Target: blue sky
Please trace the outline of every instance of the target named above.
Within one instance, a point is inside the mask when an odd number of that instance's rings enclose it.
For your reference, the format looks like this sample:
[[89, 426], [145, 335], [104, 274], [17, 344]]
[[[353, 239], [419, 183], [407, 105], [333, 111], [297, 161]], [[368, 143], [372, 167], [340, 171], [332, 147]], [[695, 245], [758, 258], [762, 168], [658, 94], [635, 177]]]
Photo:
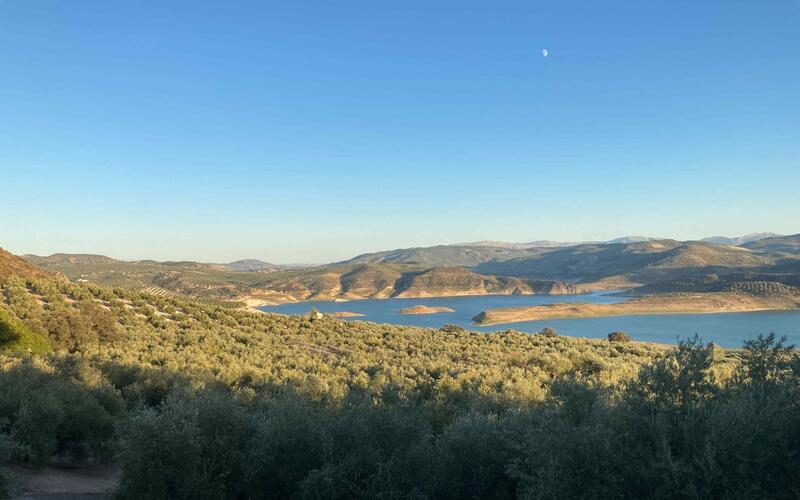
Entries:
[[95, 252], [119, 257], [221, 261], [253, 257], [278, 262], [324, 262], [374, 250], [475, 240], [596, 240], [631, 234], [689, 238], [760, 231], [800, 233], [800, 3], [795, 1], [455, 2], [445, 1], [365, 2], [41, 1], [0, 1], [0, 245], [16, 253]]

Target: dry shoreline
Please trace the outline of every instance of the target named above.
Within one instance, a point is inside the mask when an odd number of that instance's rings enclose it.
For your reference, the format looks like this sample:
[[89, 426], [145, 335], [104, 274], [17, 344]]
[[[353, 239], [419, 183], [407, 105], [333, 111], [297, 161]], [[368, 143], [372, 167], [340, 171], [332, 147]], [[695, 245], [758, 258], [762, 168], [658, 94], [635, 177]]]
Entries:
[[601, 286], [594, 288], [584, 288], [582, 284], [577, 293], [570, 294], [520, 293], [473, 293], [473, 291], [440, 293], [432, 292], [394, 295], [360, 295], [350, 294], [346, 296], [341, 296], [326, 294], [317, 294], [300, 298], [284, 294], [252, 295], [243, 295], [233, 299], [245, 303], [247, 307], [254, 308], [262, 306], [272, 306], [295, 303], [323, 301], [328, 302], [345, 302], [363, 300], [383, 300], [397, 298], [417, 298], [421, 299], [434, 298], [501, 296], [521, 295], [526, 296], [564, 296], [587, 295], [597, 291], [610, 290], [622, 290], [631, 287]]
[[571, 303], [560, 303], [526, 307], [501, 308], [484, 311], [472, 318], [476, 325], [489, 325], [541, 320], [621, 316], [628, 315], [704, 314], [789, 310], [800, 310], [800, 294], [783, 294], [772, 296], [757, 296], [746, 294], [722, 292], [717, 293], [673, 294], [641, 297], [613, 304]]

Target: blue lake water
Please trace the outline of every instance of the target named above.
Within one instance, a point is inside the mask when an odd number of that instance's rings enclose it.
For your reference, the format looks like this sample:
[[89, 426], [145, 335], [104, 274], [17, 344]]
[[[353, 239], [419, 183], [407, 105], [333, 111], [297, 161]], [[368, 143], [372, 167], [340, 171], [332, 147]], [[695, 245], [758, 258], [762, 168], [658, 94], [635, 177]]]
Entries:
[[[471, 318], [484, 310], [502, 307], [526, 306], [565, 302], [615, 303], [625, 299], [605, 291], [591, 294], [560, 296], [531, 295], [419, 298], [371, 299], [342, 302], [324, 301], [305, 302], [261, 307], [264, 311], [286, 314], [305, 314], [313, 307], [324, 313], [346, 311], [365, 314], [361, 317], [345, 319], [438, 328], [445, 324], [455, 324], [474, 331], [491, 332], [510, 328], [525, 332], [537, 332], [546, 326], [556, 328], [561, 335], [591, 338], [605, 338], [610, 331], [625, 330], [636, 340], [675, 344], [678, 337], [685, 338], [697, 333], [706, 341], [712, 341], [724, 347], [740, 347], [743, 340], [771, 332], [788, 337], [790, 343], [800, 344], [800, 311], [782, 311], [712, 314], [651, 315], [530, 321], [480, 327], [473, 325]], [[400, 309], [417, 305], [450, 307], [456, 312], [425, 315], [406, 315], [398, 313]]]

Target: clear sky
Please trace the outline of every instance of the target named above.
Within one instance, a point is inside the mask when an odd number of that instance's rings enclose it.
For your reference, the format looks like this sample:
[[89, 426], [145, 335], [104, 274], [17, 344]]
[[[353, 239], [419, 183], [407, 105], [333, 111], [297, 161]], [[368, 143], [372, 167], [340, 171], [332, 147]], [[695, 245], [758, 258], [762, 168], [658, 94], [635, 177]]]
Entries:
[[324, 262], [374, 250], [475, 240], [597, 240], [635, 233], [685, 239], [761, 231], [800, 233], [800, 1], [471, 1], [117, 1], [9, 0], [0, 2], [0, 245], [16, 253], [91, 252], [122, 258], [192, 259], [212, 262], [254, 257], [276, 262]]

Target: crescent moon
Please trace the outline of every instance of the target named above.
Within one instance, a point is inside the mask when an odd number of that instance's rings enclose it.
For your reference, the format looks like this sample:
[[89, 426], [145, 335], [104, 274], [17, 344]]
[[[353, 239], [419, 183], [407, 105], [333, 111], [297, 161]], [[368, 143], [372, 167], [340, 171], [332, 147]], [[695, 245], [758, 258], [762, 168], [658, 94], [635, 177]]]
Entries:
[[549, 51], [546, 49], [542, 49], [542, 54], [545, 58], [546, 57], [549, 55]]

